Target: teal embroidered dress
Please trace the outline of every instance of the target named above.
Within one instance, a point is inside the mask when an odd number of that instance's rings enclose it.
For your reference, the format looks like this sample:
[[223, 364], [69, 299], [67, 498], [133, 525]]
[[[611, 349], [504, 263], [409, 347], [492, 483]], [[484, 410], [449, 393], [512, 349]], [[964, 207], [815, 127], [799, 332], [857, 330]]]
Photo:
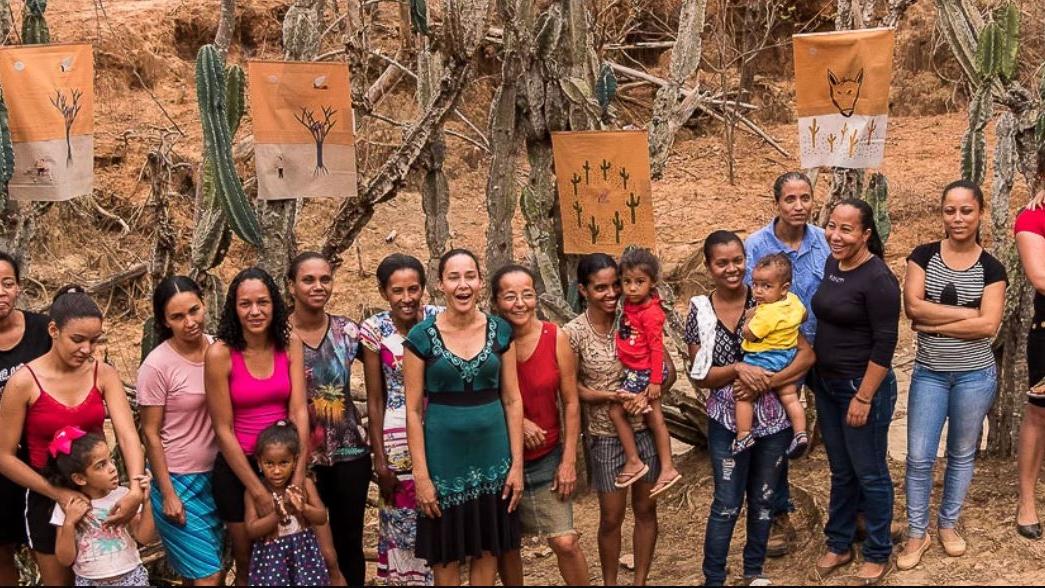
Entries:
[[517, 513], [507, 513], [508, 501], [500, 498], [511, 462], [511, 457], [504, 409], [500, 397], [501, 354], [509, 348], [512, 328], [501, 318], [487, 315], [484, 347], [475, 357], [467, 360], [456, 355], [446, 348], [433, 317], [420, 322], [408, 334], [404, 346], [425, 361], [424, 389], [426, 402], [424, 429], [427, 465], [436, 490], [442, 515], [437, 519], [419, 516], [415, 555], [427, 560], [430, 565], [460, 562], [487, 552], [497, 555], [520, 547], [520, 533]]

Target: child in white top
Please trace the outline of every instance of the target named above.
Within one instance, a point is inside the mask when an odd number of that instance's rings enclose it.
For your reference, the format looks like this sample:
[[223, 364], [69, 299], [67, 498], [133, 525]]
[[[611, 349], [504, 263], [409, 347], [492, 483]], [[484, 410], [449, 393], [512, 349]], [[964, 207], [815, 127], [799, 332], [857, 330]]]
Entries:
[[[78, 498], [56, 505], [50, 523], [58, 527], [55, 554], [60, 563], [73, 568], [76, 586], [139, 586], [148, 584], [148, 574], [141, 561], [138, 544], [157, 540], [150, 502], [145, 500], [141, 511], [126, 524], [117, 526], [105, 525], [110, 511], [130, 489], [119, 485], [119, 474], [104, 436], [99, 433], [87, 433], [73, 425], [59, 429], [50, 445], [51, 468], [56, 482], [83, 493], [90, 501]], [[151, 476], [146, 475], [135, 478], [145, 496], [149, 495]]]

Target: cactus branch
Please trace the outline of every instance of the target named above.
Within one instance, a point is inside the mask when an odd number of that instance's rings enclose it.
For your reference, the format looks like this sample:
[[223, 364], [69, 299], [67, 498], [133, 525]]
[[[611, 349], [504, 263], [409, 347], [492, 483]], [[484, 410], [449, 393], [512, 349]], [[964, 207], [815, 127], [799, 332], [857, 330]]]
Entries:
[[835, 134], [831, 134], [827, 136], [827, 141], [829, 145], [829, 152], [832, 153], [834, 152], [834, 145], [837, 139], [836, 135]]
[[615, 240], [616, 244], [621, 244], [621, 234], [624, 228], [624, 222], [621, 218], [619, 209], [614, 214], [612, 221], [615, 229]]
[[585, 184], [590, 186], [590, 173], [591, 167], [589, 161], [585, 160], [583, 167], [585, 174]]
[[579, 229], [583, 227], [582, 217], [583, 211], [583, 207], [579, 201], [575, 201], [572, 206], [572, 208], [576, 215], [577, 225]]
[[623, 183], [623, 189], [627, 190], [628, 186], [628, 181], [630, 177], [630, 173], [626, 169], [622, 167], [620, 170], [619, 174], [622, 179]]
[[611, 163], [604, 159], [600, 165], [600, 169], [602, 170], [604, 181], [608, 181], [608, 173], [612, 166]]
[[851, 158], [855, 157], [856, 151], [859, 141], [859, 134], [858, 130], [854, 129], [852, 133], [849, 137], [849, 145], [848, 156]]
[[867, 129], [867, 138], [866, 136], [867, 145], [872, 145], [873, 136], [877, 129], [876, 119], [871, 118], [868, 124]]
[[577, 197], [578, 195], [578, 187], [581, 180], [579, 174], [574, 173], [571, 178], [571, 183], [573, 188], [574, 196]]
[[813, 118], [812, 123], [808, 126], [808, 131], [810, 135], [812, 147], [814, 150], [816, 147], [817, 139], [817, 135], [820, 130], [816, 118]]

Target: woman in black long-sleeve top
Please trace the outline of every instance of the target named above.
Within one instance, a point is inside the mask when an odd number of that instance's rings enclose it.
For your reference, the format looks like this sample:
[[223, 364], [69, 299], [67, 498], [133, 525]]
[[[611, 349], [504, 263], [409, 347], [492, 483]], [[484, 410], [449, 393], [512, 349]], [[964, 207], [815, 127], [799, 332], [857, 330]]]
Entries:
[[868, 536], [863, 545], [863, 563], [856, 576], [866, 583], [878, 583], [888, 571], [892, 544], [890, 533], [894, 500], [893, 487], [887, 464], [887, 437], [897, 395], [896, 381], [890, 366], [897, 341], [901, 294], [898, 281], [883, 260], [884, 247], [874, 224], [872, 208], [862, 200], [844, 200], [834, 207], [825, 231], [832, 255], [826, 262], [824, 277], [811, 305], [819, 321], [815, 349], [818, 361], [812, 379], [819, 422], [831, 469], [830, 511], [825, 528], [827, 551], [817, 562], [817, 571], [823, 577], [854, 560], [852, 547], [858, 509], [866, 518]]

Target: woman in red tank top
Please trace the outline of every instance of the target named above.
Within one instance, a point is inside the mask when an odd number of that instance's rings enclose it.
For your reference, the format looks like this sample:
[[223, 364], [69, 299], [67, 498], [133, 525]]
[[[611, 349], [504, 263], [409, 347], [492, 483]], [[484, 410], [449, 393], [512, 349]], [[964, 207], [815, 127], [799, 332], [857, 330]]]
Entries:
[[[580, 407], [577, 388], [575, 360], [566, 333], [552, 323], [539, 320], [536, 315], [537, 295], [532, 272], [523, 266], [508, 265], [495, 272], [491, 279], [492, 308], [511, 324], [517, 356], [517, 370], [524, 411], [524, 499], [518, 503], [523, 534], [544, 536], [557, 557], [559, 568], [567, 585], [588, 585], [588, 564], [579, 544], [579, 536], [573, 525], [571, 496], [576, 484], [576, 459], [580, 425]], [[500, 574], [505, 585], [523, 585], [523, 573], [520, 552], [516, 549], [499, 557]], [[564, 417], [565, 427], [560, 421], [560, 403]]]
[[[0, 405], [0, 473], [27, 488], [26, 524], [30, 542], [44, 585], [71, 585], [73, 578], [71, 570], [60, 564], [55, 556], [56, 528], [49, 523], [56, 502], [67, 510], [69, 502], [88, 499], [80, 493], [50, 484], [44, 476], [50, 457], [48, 446], [56, 431], [67, 425], [75, 425], [87, 431], [102, 431], [107, 410], [130, 478], [144, 474], [144, 455], [121, 379], [114, 368], [93, 358], [94, 349], [102, 334], [102, 313], [81, 287], [68, 286], [59, 291], [50, 309], [51, 321], [49, 329], [53, 342], [50, 352], [29, 363], [8, 380]], [[123, 524], [136, 514], [143, 500], [142, 491], [135, 486], [113, 509], [104, 523]], [[29, 459], [28, 465], [15, 455], [24, 433]]]
[[[289, 417], [296, 427], [302, 447], [308, 447], [309, 437], [303, 347], [300, 339], [291, 334], [288, 321], [289, 311], [272, 277], [261, 268], [251, 267], [239, 272], [230, 285], [216, 335], [218, 339], [207, 350], [205, 356], [205, 390], [208, 407], [220, 451], [214, 466], [212, 483], [218, 515], [227, 525], [236, 566], [238, 582], [246, 582], [249, 565], [251, 543], [244, 524], [245, 495], [250, 494], [260, 516], [266, 516], [275, 509], [272, 496], [260, 480], [253, 452], [258, 433], [276, 421]], [[302, 489], [308, 460], [298, 458], [292, 483]]]

